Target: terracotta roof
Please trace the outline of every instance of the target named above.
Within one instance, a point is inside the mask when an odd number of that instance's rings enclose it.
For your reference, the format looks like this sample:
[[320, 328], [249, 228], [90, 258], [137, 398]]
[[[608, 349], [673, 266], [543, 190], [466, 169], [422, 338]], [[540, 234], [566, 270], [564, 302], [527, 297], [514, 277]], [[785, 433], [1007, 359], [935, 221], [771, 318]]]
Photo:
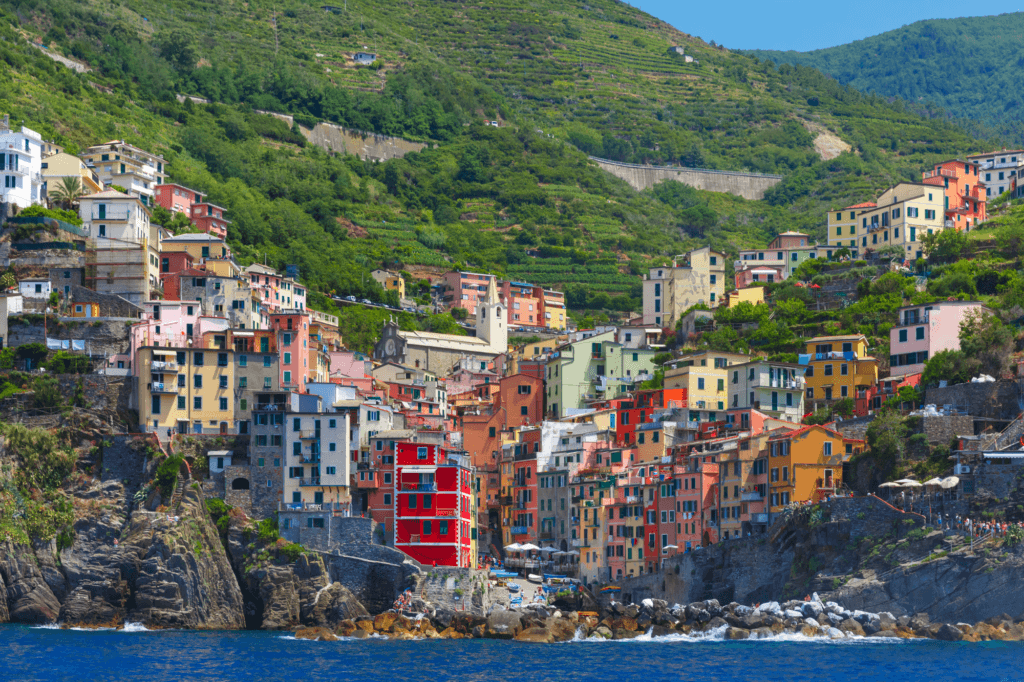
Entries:
[[873, 202], [864, 202], [858, 204], [844, 207], [848, 209], [865, 208], [873, 208], [877, 207], [877, 204]]

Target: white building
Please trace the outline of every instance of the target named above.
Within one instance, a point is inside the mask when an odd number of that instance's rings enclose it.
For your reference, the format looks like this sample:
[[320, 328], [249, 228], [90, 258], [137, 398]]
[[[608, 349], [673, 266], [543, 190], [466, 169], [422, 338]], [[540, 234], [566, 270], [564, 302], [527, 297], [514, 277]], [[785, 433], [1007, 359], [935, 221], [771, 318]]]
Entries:
[[116, 185], [124, 188], [130, 195], [139, 197], [144, 205], [150, 206], [154, 205], [155, 186], [166, 183], [166, 169], [162, 155], [156, 155], [129, 144], [122, 140], [114, 140], [106, 143], [89, 147], [80, 156], [89, 168], [97, 174], [105, 187]]
[[37, 300], [46, 300], [49, 298], [52, 288], [50, 280], [45, 278], [29, 278], [18, 281], [19, 293], [25, 298]]
[[154, 289], [160, 288], [159, 272], [160, 256], [160, 228], [150, 223], [150, 213], [139, 197], [126, 195], [113, 189], [81, 197], [79, 215], [83, 222], [82, 227], [89, 239], [86, 257], [86, 285], [99, 292], [117, 294], [138, 305], [153, 298]]
[[986, 196], [990, 198], [997, 197], [1009, 190], [1014, 198], [1024, 196], [1024, 182], [1019, 182], [1024, 175], [1024, 150], [1008, 150], [1004, 150], [969, 156], [968, 160], [979, 164], [979, 177], [986, 187]]
[[325, 502], [346, 503], [350, 501], [349, 488], [351, 465], [349, 434], [349, 416], [343, 413], [286, 413], [284, 427], [284, 454], [285, 458], [284, 503], [303, 502], [321, 504]]
[[43, 197], [41, 170], [42, 148], [43, 142], [40, 134], [23, 126], [19, 131], [10, 131], [6, 115], [0, 127], [0, 175], [2, 182], [0, 189], [0, 202], [21, 208], [25, 208], [31, 205], [42, 203]]

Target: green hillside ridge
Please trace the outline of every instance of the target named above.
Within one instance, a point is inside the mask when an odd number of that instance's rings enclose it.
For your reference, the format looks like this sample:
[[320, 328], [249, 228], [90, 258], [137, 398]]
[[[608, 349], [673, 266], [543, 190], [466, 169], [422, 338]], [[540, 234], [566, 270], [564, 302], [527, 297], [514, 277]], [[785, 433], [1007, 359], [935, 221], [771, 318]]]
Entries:
[[988, 126], [1016, 144], [1024, 143], [1024, 94], [1020, 92], [1018, 75], [1022, 64], [1020, 42], [1024, 27], [1024, 12], [997, 15], [921, 21], [865, 39], [838, 46], [806, 52], [750, 50], [747, 54], [779, 63], [811, 67], [859, 90], [887, 97], [900, 97], [916, 110], [938, 114], [944, 111], [966, 126]]
[[[0, 72], [0, 108], [72, 149], [119, 137], [166, 155], [172, 179], [201, 190], [230, 212], [229, 240], [241, 262], [296, 263], [307, 284], [328, 294], [385, 297], [367, 273], [377, 267], [424, 266], [484, 270], [565, 290], [575, 310], [637, 311], [641, 274], [651, 264], [706, 243], [731, 255], [739, 248], [759, 246], [781, 231], [796, 228], [822, 237], [826, 209], [864, 200], [899, 180], [917, 179], [922, 168], [940, 158], [986, 148], [962, 130], [845, 88], [809, 68], [783, 68], [711, 47], [629, 7], [611, 2], [572, 6], [535, 3], [536, 14], [510, 2], [465, 9], [419, 2], [389, 9], [349, 2], [349, 15], [326, 13], [313, 3], [100, 2], [7, 0], [0, 33], [0, 57], [10, 68]], [[588, 162], [583, 152], [630, 161], [672, 163], [784, 173], [787, 179], [758, 203], [669, 183], [640, 194]], [[307, 144], [296, 129], [252, 109], [292, 112], [304, 125], [323, 119], [366, 130], [431, 141], [427, 150], [379, 165], [331, 155]], [[23, 38], [41, 37], [56, 50], [87, 62], [95, 70], [80, 76], [50, 61]], [[809, 129], [831, 131], [854, 146], [854, 152], [821, 161]], [[364, 47], [382, 55], [376, 67], [353, 68], [341, 55]], [[181, 91], [225, 102], [207, 107], [173, 99]], [[669, 44], [681, 44], [700, 61], [690, 64], [666, 52]], [[482, 118], [503, 120], [502, 128], [481, 126]]]

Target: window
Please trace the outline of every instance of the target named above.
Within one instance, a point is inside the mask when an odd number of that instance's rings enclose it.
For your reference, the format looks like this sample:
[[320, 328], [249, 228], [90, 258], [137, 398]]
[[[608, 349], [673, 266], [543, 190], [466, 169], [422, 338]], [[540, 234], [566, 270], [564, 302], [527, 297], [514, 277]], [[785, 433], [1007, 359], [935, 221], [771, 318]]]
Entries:
[[204, 366], [204, 353], [200, 352], [194, 352], [194, 365], [199, 366]]
[[326, 474], [329, 475], [336, 475], [336, 467], [332, 466], [328, 466], [330, 467], [326, 467]]
[[430, 535], [432, 531], [432, 521], [423, 521], [423, 528], [422, 535]]
[[421, 446], [417, 448], [417, 460], [424, 460], [428, 458], [428, 448], [425, 446]]
[[197, 410], [201, 410], [202, 408], [202, 398], [200, 397], [194, 397], [193, 405], [193, 409]]
[[698, 378], [698, 389], [700, 390], [704, 390], [705, 386], [705, 382], [704, 378]]
[[228, 398], [220, 398], [219, 401], [219, 405], [220, 405], [219, 409], [222, 411], [227, 411], [228, 409]]
[[194, 388], [198, 389], [202, 388], [202, 375], [198, 374], [194, 375]]
[[899, 341], [902, 342], [906, 342], [908, 339], [908, 332], [906, 329], [903, 329], [899, 330]]
[[925, 329], [922, 325], [922, 327], [917, 327], [915, 331], [916, 340], [923, 340], [925, 337]]
[[284, 374], [284, 383], [286, 384], [290, 384], [291, 382], [291, 373], [290, 371], [286, 371], [282, 374]]
[[186, 410], [186, 396], [177, 396], [177, 409], [182, 410]]
[[843, 376], [849, 375], [848, 374], [848, 364], [844, 363], [840, 365], [841, 372], [839, 373]]
[[827, 363], [824, 367], [824, 375], [827, 376], [832, 376], [833, 374], [833, 365]]
[[532, 390], [532, 386], [528, 385], [518, 385], [518, 394], [523, 395], [527, 395], [531, 394]]
[[725, 390], [725, 389], [724, 385], [725, 381], [724, 379], [718, 379], [717, 382], [717, 390], [720, 392]]

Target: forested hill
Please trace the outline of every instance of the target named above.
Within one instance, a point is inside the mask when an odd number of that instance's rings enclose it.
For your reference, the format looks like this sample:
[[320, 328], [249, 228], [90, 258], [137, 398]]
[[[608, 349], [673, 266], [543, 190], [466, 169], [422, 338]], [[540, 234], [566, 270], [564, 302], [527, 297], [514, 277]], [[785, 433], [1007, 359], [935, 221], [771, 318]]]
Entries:
[[[763, 243], [782, 230], [799, 229], [821, 236], [827, 209], [867, 200], [899, 180], [914, 180], [933, 161], [990, 147], [947, 122], [922, 118], [898, 104], [842, 86], [811, 68], [784, 66], [725, 51], [614, 0], [491, 0], [475, 4], [414, 0], [391, 4], [351, 0], [335, 6], [302, 0], [0, 0], [0, 109], [72, 150], [117, 137], [166, 155], [172, 179], [207, 193], [233, 220], [228, 239], [242, 262], [266, 258], [270, 265], [298, 264], [306, 284], [323, 291], [377, 298], [383, 294], [367, 273], [383, 266], [419, 274], [462, 266], [565, 289], [571, 308], [636, 311], [641, 271], [675, 254], [707, 242], [727, 252]], [[628, 161], [779, 173], [786, 177], [761, 203], [701, 192], [671, 182], [639, 194], [587, 161], [587, 154]], [[308, 144], [298, 129], [255, 110], [290, 112], [305, 126], [320, 120], [430, 143], [420, 152], [379, 165], [330, 155]], [[78, 74], [50, 60], [33, 41], [92, 70]], [[217, 101], [212, 107], [176, 101], [179, 92]], [[372, 66], [353, 62], [356, 51], [377, 55]]]
[[796, 64], [815, 68], [861, 91], [903, 99], [921, 111], [934, 113], [937, 107], [970, 126], [970, 120], [979, 121], [1018, 143], [1024, 143], [1024, 92], [1020, 87], [1020, 75], [1024, 60], [1024, 12], [991, 16], [921, 21], [862, 40], [830, 48], [806, 52], [750, 50], [747, 54], [770, 59], [780, 64]]

